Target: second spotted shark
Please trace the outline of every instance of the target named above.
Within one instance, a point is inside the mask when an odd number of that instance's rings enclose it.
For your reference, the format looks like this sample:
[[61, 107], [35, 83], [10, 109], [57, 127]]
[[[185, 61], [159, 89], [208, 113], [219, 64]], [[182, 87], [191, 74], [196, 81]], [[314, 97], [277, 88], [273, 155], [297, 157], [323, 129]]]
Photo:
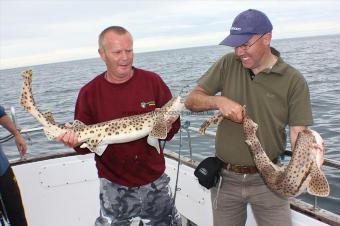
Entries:
[[[275, 164], [270, 160], [256, 135], [258, 125], [246, 115], [244, 107], [244, 112], [245, 116], [243, 122], [243, 126], [245, 141], [248, 145], [256, 166], [258, 170], [268, 187], [277, 194], [283, 197], [293, 197], [297, 196], [307, 189], [307, 192], [313, 195], [324, 197], [329, 195], [330, 191], [328, 182], [322, 170], [322, 166], [324, 158], [324, 149], [322, 137], [317, 132], [310, 129], [306, 129], [300, 132], [298, 135], [295, 146], [292, 152], [292, 156], [287, 166], [280, 166]], [[213, 124], [218, 124], [224, 119], [222, 115], [217, 114], [203, 123], [200, 129], [201, 134], [205, 132], [206, 128]], [[318, 144], [319, 148], [315, 145]]]
[[21, 97], [20, 105], [42, 124], [45, 134], [49, 140], [56, 140], [57, 137], [68, 130], [73, 130], [77, 135], [82, 148], [87, 148], [91, 151], [101, 156], [109, 144], [129, 142], [148, 136], [147, 141], [151, 146], [154, 146], [160, 153], [160, 149], [158, 140], [166, 138], [168, 132], [165, 122], [171, 118], [179, 116], [184, 106], [180, 96], [173, 98], [166, 104], [163, 107], [147, 113], [116, 119], [91, 125], [86, 125], [80, 121], [76, 120], [72, 123], [71, 127], [67, 127], [57, 124], [53, 118], [53, 115], [49, 112], [41, 113], [37, 107], [32, 94], [32, 70], [27, 70], [22, 73], [24, 80]]

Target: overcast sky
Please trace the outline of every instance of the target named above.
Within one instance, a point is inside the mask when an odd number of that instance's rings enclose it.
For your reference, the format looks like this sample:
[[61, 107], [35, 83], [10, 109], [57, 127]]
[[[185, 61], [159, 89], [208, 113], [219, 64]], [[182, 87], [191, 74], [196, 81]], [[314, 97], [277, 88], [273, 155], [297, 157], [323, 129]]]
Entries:
[[42, 1], [28, 0], [0, 0], [0, 69], [88, 58], [97, 57], [97, 36], [105, 28], [111, 25], [120, 25], [126, 27], [134, 36], [134, 52], [140, 52], [208, 45], [216, 45], [228, 34], [230, 26], [235, 16], [242, 11], [251, 8], [259, 9], [266, 13], [274, 25], [273, 39], [334, 34], [340, 34], [340, 1], [335, 0], [329, 1], [301, 1], [297, 0], [283, 1], [254, 0], [250, 1], [225, 1], [161, 0], [157, 1], [149, 0], [134, 1], [130, 0], [121, 1], [107, 0], [46, 0]]

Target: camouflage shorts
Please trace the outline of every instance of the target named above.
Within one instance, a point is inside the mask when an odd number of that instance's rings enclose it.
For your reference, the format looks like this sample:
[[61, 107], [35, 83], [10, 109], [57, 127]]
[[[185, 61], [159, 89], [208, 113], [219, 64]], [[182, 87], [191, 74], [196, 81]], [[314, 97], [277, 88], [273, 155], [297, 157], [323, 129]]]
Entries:
[[173, 204], [172, 193], [169, 184], [170, 178], [165, 174], [164, 174], [155, 181], [149, 184], [143, 186], [131, 188], [115, 184], [104, 178], [100, 178], [100, 216], [96, 219], [95, 226], [126, 226], [135, 224], [134, 220], [139, 219], [142, 221], [136, 225], [143, 225], [143, 221], [145, 225], [160, 226], [168, 226], [172, 225], [177, 226], [181, 226], [181, 221], [180, 216]]

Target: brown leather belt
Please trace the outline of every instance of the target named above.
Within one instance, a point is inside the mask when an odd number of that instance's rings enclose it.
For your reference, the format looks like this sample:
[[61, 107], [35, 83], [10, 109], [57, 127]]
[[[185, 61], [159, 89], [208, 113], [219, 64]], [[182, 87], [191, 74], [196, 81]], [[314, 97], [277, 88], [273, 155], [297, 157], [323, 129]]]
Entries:
[[[258, 173], [257, 167], [255, 166], [245, 166], [233, 164], [228, 163], [224, 163], [223, 166], [223, 168], [229, 171], [241, 174], [253, 174]], [[271, 161], [275, 164], [279, 161], [278, 160], [276, 157], [275, 159]]]

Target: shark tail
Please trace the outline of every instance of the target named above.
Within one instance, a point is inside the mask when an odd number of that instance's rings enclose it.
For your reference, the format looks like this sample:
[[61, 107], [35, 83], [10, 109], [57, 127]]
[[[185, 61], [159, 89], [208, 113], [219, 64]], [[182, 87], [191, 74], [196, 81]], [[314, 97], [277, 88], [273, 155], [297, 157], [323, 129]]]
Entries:
[[204, 123], [200, 126], [199, 131], [201, 134], [205, 134], [206, 129], [211, 125], [214, 124], [218, 125], [223, 119], [223, 116], [219, 113], [217, 114], [216, 114], [210, 118], [203, 122]]
[[53, 121], [54, 121], [52, 113], [48, 112], [44, 113], [40, 112], [34, 100], [32, 93], [32, 70], [31, 69], [29, 70], [25, 70], [22, 74], [23, 78], [24, 76], [24, 84], [22, 90], [20, 102], [21, 106], [27, 111], [32, 114], [32, 116], [36, 118], [45, 128], [47, 124]]
[[322, 171], [314, 162], [311, 167], [312, 167], [310, 177], [311, 175], [311, 179], [307, 187], [307, 189], [308, 193], [309, 193], [316, 196], [325, 197], [329, 195], [330, 191], [329, 183], [328, 183], [327, 179]]
[[24, 84], [22, 88], [20, 103], [23, 108], [33, 116], [36, 120], [42, 124], [45, 134], [49, 140], [55, 140], [55, 139], [61, 131], [62, 129], [56, 125], [55, 121], [51, 112], [45, 112], [43, 113], [38, 109], [33, 97], [32, 92], [32, 78], [33, 74], [31, 69], [22, 72], [21, 76], [22, 75], [24, 79]]

